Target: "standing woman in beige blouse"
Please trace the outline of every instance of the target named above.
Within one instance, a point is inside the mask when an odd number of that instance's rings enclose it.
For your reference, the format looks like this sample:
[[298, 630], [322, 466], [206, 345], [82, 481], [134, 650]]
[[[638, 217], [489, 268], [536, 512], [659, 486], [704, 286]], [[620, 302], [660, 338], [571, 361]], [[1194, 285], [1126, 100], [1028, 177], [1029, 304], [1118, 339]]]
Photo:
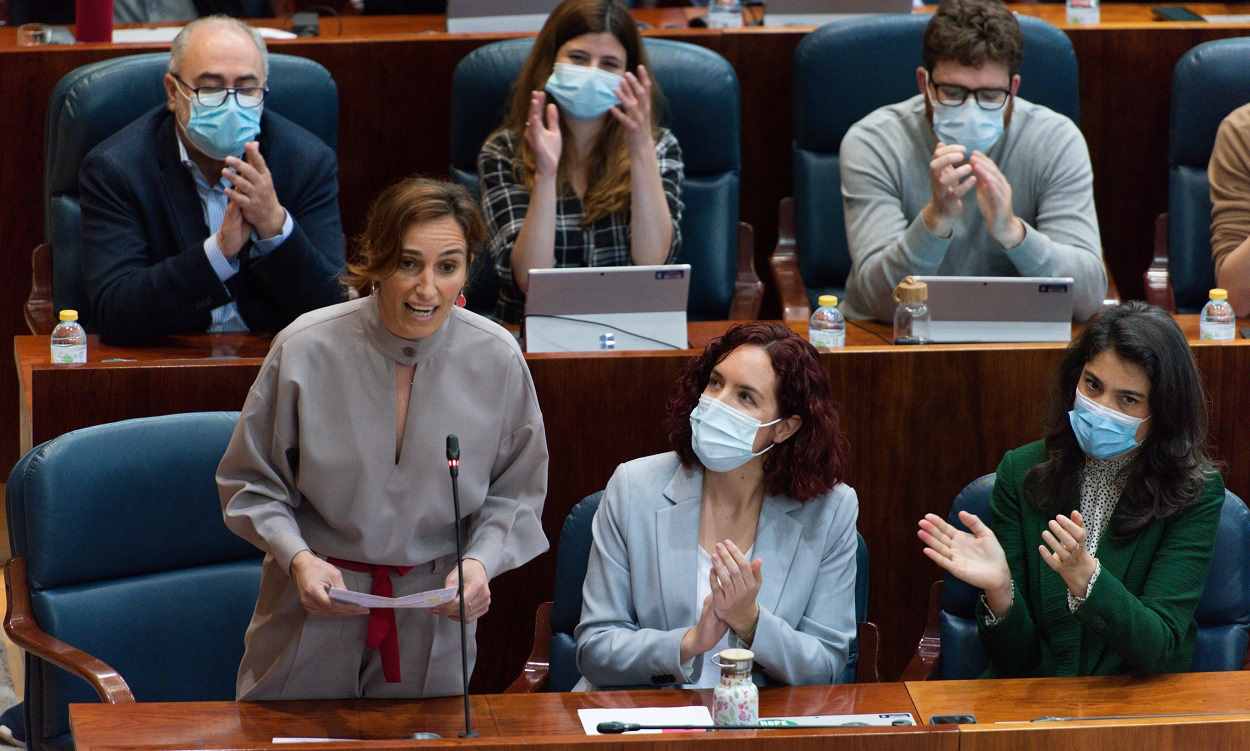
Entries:
[[418, 697], [460, 692], [458, 600], [432, 610], [364, 609], [332, 602], [327, 591], [338, 588], [396, 596], [457, 584], [455, 527], [445, 449], [446, 435], [457, 433], [463, 454], [459, 482], [464, 530], [465, 614], [470, 626], [470, 668], [476, 655], [474, 622], [489, 610], [491, 579], [548, 549], [540, 518], [546, 491], [548, 457], [543, 423], [529, 371], [513, 338], [499, 326], [457, 305], [472, 256], [481, 246], [485, 232], [475, 203], [462, 188], [433, 180], [407, 179], [389, 188], [375, 201], [345, 282], [362, 294], [358, 299], [305, 314], [277, 336], [248, 397], [217, 476], [226, 525], [265, 552], [259, 599], [248, 632], [236, 688], [239, 699]]

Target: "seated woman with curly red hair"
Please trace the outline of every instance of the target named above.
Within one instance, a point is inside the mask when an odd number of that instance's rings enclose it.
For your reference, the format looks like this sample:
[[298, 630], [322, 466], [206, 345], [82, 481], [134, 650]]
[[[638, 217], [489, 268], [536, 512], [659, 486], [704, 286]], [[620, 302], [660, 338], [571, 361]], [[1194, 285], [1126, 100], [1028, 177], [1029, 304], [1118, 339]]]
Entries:
[[593, 540], [584, 587], [582, 617], [575, 633], [582, 688], [675, 683], [706, 688], [717, 684], [720, 672], [710, 664], [717, 651], [734, 645], [754, 650], [758, 681], [793, 685], [836, 683], [845, 666], [854, 632], [858, 500], [853, 489], [841, 482], [847, 454], [828, 380], [811, 345], [781, 324], [751, 323], [736, 327], [714, 342], [683, 372], [669, 405], [669, 438], [674, 451], [623, 463], [613, 474], [593, 522]]

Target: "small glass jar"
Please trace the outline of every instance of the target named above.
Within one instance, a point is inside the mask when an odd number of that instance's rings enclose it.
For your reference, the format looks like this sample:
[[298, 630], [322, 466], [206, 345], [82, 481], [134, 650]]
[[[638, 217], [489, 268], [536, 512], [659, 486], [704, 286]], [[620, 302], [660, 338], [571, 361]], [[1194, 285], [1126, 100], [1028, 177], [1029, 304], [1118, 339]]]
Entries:
[[716, 726], [735, 725], [756, 725], [759, 721], [759, 698], [758, 689], [752, 679], [753, 654], [750, 650], [739, 648], [733, 648], [720, 651], [715, 662], [721, 669], [720, 683], [714, 689], [713, 719]]
[[925, 344], [930, 342], [930, 314], [927, 305], [927, 284], [908, 276], [894, 290], [894, 298], [898, 305], [894, 314], [893, 339], [895, 344]]

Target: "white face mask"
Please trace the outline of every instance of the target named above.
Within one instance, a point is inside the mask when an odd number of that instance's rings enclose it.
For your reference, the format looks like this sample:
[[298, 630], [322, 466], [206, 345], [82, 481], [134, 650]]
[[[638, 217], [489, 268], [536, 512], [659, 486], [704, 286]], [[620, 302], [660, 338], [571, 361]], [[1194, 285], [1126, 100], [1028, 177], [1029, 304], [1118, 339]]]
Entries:
[[933, 115], [933, 129], [940, 142], [949, 145], [955, 144], [965, 146], [966, 156], [970, 157], [973, 151], [979, 151], [984, 154], [1000, 139], [1004, 129], [1004, 114], [1005, 108], [989, 112], [977, 104], [974, 96], [970, 95], [963, 104], [956, 106], [945, 105], [932, 99]]
[[763, 423], [703, 394], [690, 416], [692, 431], [692, 448], [705, 468], [718, 472], [727, 472], [738, 468], [754, 457], [764, 454], [776, 444], [771, 444], [759, 452], [752, 452], [758, 429], [779, 423], [781, 418]]

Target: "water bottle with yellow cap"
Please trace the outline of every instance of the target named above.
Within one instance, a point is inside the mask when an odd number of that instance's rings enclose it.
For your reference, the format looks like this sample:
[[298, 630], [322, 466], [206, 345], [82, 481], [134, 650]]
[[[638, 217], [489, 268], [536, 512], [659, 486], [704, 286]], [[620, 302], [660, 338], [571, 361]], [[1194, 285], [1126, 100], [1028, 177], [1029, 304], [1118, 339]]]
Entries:
[[1228, 294], [1226, 290], [1221, 288], [1214, 288], [1209, 291], [1209, 302], [1203, 307], [1200, 317], [1200, 338], [1204, 340], [1235, 340], [1235, 331], [1236, 325], [1235, 314], [1231, 305], [1227, 300]]
[[818, 307], [813, 313], [809, 322], [809, 342], [819, 350], [830, 350], [844, 347], [846, 338], [846, 322], [844, 317], [837, 307], [839, 301], [835, 295], [821, 295], [818, 299]]
[[76, 310], [66, 309], [59, 312], [60, 323], [53, 329], [51, 336], [51, 363], [56, 364], [64, 364], [85, 363], [87, 359], [86, 332], [78, 322], [78, 314]]

